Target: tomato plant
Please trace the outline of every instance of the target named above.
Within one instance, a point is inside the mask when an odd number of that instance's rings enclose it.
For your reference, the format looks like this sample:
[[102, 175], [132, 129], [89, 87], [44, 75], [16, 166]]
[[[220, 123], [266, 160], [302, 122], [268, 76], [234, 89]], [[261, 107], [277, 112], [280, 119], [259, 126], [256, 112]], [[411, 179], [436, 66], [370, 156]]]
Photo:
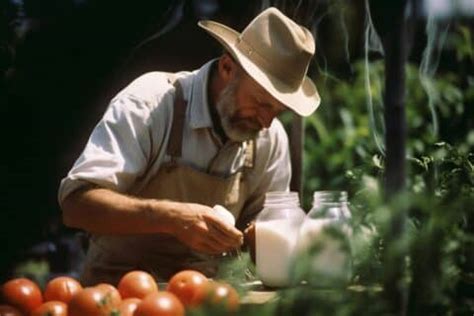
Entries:
[[171, 293], [166, 291], [156, 292], [149, 294], [139, 303], [135, 312], [133, 316], [185, 316], [185, 310], [183, 305], [180, 301], [175, 295]]
[[184, 306], [196, 306], [195, 302], [193, 298], [198, 295], [202, 296], [201, 292], [205, 291], [207, 287], [208, 280], [206, 276], [201, 273], [197, 271], [191, 270], [183, 270], [183, 271], [176, 273], [169, 281], [167, 288], [168, 291], [176, 295], [180, 300]]
[[24, 278], [16, 278], [18, 279], [13, 279], [3, 284], [2, 289], [2, 294], [3, 298], [7, 304], [11, 305], [18, 308], [23, 313], [28, 314], [34, 309], [42, 304], [43, 300], [41, 291], [37, 285], [32, 281], [28, 279]]
[[122, 296], [122, 298], [133, 298], [133, 297], [141, 299], [150, 293], [158, 291], [158, 286], [152, 275], [144, 271], [139, 271], [138, 270], [129, 272], [123, 276], [119, 282], [118, 286], [118, 290]]
[[49, 301], [44, 303], [35, 309], [33, 311], [30, 315], [31, 316], [68, 316], [66, 303], [59, 301]]
[[44, 293], [44, 297], [45, 301], [59, 301], [63, 302], [67, 304], [75, 294], [82, 290], [81, 284], [76, 280], [70, 277], [61, 276], [63, 277], [58, 277], [53, 279], [47, 283]]

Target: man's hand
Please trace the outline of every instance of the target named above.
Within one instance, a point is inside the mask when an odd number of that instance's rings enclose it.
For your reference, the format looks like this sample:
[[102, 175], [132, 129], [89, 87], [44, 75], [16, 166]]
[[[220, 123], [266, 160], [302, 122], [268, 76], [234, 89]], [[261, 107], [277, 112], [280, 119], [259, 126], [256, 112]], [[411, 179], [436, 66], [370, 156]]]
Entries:
[[227, 224], [221, 219], [217, 215], [213, 214], [212, 208], [201, 204], [185, 203], [176, 203], [174, 209], [169, 213], [173, 218], [173, 228], [170, 233], [193, 250], [209, 254], [218, 254], [237, 249], [243, 244], [243, 236], [241, 232], [234, 227]]
[[252, 259], [253, 263], [256, 263], [256, 258], [255, 229], [255, 222], [251, 222], [244, 231], [244, 238], [245, 246], [248, 247], [251, 259]]
[[200, 204], [184, 203], [167, 200], [141, 199], [132, 197], [103, 188], [89, 188], [82, 190], [78, 190], [69, 195], [63, 203], [63, 220], [67, 226], [84, 229], [90, 232], [101, 234], [128, 234], [169, 233], [194, 250], [210, 254], [217, 254], [231, 251], [240, 247], [243, 241], [243, 234], [234, 227], [227, 224], [216, 215], [210, 207]]

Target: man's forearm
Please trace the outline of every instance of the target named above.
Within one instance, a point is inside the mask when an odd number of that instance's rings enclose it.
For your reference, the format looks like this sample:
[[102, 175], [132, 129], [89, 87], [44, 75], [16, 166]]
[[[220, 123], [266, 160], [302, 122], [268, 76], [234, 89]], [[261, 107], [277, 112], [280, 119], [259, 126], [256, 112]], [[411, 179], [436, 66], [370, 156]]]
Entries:
[[69, 195], [64, 201], [62, 205], [63, 211], [63, 221], [66, 226], [83, 229], [90, 232], [107, 234], [159, 233], [158, 232], [168, 233], [172, 232], [173, 223], [172, 210], [176, 203], [171, 201], [161, 200], [141, 199], [124, 195], [108, 189], [100, 188], [91, 188], [83, 190], [79, 190]]

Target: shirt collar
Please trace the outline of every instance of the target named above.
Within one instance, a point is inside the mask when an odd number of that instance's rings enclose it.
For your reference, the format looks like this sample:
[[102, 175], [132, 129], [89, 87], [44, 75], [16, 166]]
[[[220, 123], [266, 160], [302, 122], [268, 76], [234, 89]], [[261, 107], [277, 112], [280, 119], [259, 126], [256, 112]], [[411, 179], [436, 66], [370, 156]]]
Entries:
[[191, 90], [188, 95], [189, 97], [188, 101], [189, 113], [189, 120], [191, 128], [212, 128], [213, 124], [209, 110], [208, 95], [208, 85], [212, 64], [218, 59], [213, 59], [201, 67], [196, 73], [190, 85]]

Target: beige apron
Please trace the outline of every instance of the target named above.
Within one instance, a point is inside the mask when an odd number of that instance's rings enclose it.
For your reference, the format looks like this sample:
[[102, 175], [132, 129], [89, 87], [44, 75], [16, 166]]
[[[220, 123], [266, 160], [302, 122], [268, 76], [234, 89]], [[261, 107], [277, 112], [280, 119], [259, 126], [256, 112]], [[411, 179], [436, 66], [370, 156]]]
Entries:
[[[213, 276], [217, 271], [219, 261], [218, 257], [214, 257], [193, 251], [175, 238], [167, 234], [141, 234], [137, 235], [92, 235], [81, 280], [84, 285], [91, 285], [103, 282], [117, 284], [121, 276], [128, 271], [138, 269], [147, 271], [160, 281], [165, 281], [176, 272], [185, 269], [194, 269], [200, 271], [209, 277]], [[168, 199], [176, 201], [198, 203], [210, 206], [221, 204], [230, 210], [237, 220], [240, 214], [246, 199], [245, 170], [253, 167], [254, 140], [241, 145], [245, 147], [245, 163], [243, 168], [236, 173], [226, 178], [211, 175], [180, 163], [176, 161], [181, 155], [183, 128], [187, 104], [183, 97], [181, 86], [176, 79], [175, 84], [175, 97], [172, 128], [166, 153], [171, 157], [171, 161], [163, 164], [157, 173], [137, 196], [145, 198]]]

